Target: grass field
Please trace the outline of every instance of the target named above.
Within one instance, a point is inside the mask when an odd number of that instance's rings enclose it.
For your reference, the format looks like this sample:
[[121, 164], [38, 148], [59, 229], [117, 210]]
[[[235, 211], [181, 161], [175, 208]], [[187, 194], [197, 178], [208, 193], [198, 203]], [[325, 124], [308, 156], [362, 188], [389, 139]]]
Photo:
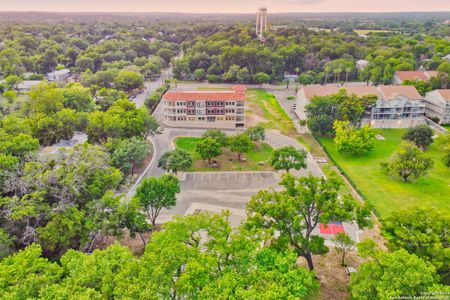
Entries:
[[[207, 161], [202, 160], [195, 150], [196, 144], [200, 139], [195, 137], [180, 137], [175, 139], [175, 144], [177, 149], [183, 149], [191, 153], [194, 162], [192, 167], [185, 171], [195, 172], [218, 171], [266, 171], [273, 170], [266, 162], [269, 158], [273, 150], [271, 146], [265, 143], [257, 143], [252, 151], [244, 155], [243, 156], [248, 160], [245, 162], [241, 162], [237, 161], [237, 154], [230, 151], [224, 147], [222, 156], [221, 156], [215, 160], [219, 161], [220, 168], [214, 168], [209, 165]], [[265, 161], [265, 165], [260, 165], [258, 164]]]
[[425, 176], [420, 178], [414, 182], [403, 183], [400, 179], [389, 179], [382, 174], [380, 170], [380, 163], [388, 158], [396, 149], [401, 141], [401, 137], [405, 132], [405, 130], [397, 129], [385, 129], [376, 131], [385, 137], [385, 140], [376, 140], [374, 149], [366, 156], [358, 158], [354, 158], [337, 152], [332, 138], [320, 138], [322, 144], [325, 146], [329, 153], [354, 182], [361, 192], [374, 207], [380, 216], [386, 216], [394, 210], [411, 207], [416, 205], [434, 207], [444, 211], [450, 212], [450, 203], [449, 199], [450, 191], [450, 170], [444, 166], [441, 160], [442, 156], [436, 144], [432, 144], [426, 152], [434, 161], [434, 168]]
[[355, 30], [353, 31], [359, 35], [366, 35], [370, 33], [381, 33], [392, 32], [389, 30]]
[[247, 104], [248, 108], [246, 112], [247, 118], [258, 124], [251, 124], [254, 125], [260, 125], [268, 129], [275, 129], [286, 135], [296, 135], [297, 133], [291, 119], [280, 105], [274, 95], [262, 89], [251, 89], [247, 91]]

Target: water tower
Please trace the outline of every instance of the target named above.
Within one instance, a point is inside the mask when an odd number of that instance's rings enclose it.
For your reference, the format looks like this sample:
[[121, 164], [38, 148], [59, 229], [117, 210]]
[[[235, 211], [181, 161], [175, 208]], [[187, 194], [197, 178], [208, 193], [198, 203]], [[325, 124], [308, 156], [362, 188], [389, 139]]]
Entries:
[[268, 23], [267, 14], [267, 9], [266, 7], [262, 7], [258, 9], [256, 17], [256, 34], [262, 41], [264, 38], [264, 34], [267, 30]]

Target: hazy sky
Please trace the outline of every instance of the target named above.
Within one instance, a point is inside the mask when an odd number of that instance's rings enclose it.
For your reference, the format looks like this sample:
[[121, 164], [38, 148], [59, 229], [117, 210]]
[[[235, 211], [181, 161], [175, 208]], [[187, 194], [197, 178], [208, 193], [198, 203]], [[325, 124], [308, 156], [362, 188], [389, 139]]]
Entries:
[[236, 13], [241, 12], [246, 13], [255, 12], [257, 7], [263, 5], [268, 7], [269, 12], [378, 12], [401, 11], [450, 11], [450, 0], [0, 0], [0, 10], [5, 11], [55, 11], [78, 12], [94, 11], [99, 12], [123, 11], [130, 12], [149, 12], [160, 11], [183, 12], [227, 12]]

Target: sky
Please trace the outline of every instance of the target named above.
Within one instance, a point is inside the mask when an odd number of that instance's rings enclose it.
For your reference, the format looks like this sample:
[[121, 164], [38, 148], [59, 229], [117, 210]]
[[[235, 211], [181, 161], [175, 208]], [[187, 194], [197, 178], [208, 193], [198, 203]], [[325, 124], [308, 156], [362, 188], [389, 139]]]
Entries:
[[269, 12], [391, 12], [420, 11], [450, 11], [450, 0], [0, 0], [0, 11], [49, 11], [72, 12], [186, 12], [190, 13], [195, 12], [210, 13], [214, 12], [225, 13], [254, 13], [258, 7], [263, 5], [267, 7]]

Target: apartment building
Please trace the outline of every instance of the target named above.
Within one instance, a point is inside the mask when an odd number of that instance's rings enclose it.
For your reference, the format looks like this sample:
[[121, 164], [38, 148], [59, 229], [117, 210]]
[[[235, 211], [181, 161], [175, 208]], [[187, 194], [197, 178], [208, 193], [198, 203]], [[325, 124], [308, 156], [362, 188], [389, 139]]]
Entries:
[[336, 85], [329, 85], [325, 86], [317, 85], [311, 85], [301, 88], [297, 96], [297, 102], [296, 113], [302, 119], [306, 119], [305, 108], [313, 97], [318, 96], [326, 96], [338, 93], [340, 89], [345, 89], [348, 94], [354, 94], [360, 97], [368, 95], [376, 95], [378, 99], [374, 107], [367, 111], [362, 123], [371, 125], [374, 128], [407, 128], [416, 126], [424, 123], [425, 106], [425, 102], [414, 86], [350, 86], [340, 87]]
[[241, 128], [245, 128], [245, 88], [241, 87], [236, 87], [231, 91], [172, 91], [165, 94], [162, 99], [164, 107], [164, 123], [169, 126], [174, 127], [207, 128], [217, 128], [222, 129]]
[[437, 77], [439, 72], [435, 71], [430, 71], [418, 70], [416, 71], [397, 71], [394, 73], [394, 77], [393, 82], [395, 85], [401, 85], [404, 81], [408, 80], [409, 81], [416, 81], [420, 80], [424, 81], [428, 81], [433, 77]]
[[427, 93], [425, 97], [426, 107], [425, 113], [428, 117], [433, 118], [438, 118], [441, 124], [450, 124], [450, 89], [439, 89]]

